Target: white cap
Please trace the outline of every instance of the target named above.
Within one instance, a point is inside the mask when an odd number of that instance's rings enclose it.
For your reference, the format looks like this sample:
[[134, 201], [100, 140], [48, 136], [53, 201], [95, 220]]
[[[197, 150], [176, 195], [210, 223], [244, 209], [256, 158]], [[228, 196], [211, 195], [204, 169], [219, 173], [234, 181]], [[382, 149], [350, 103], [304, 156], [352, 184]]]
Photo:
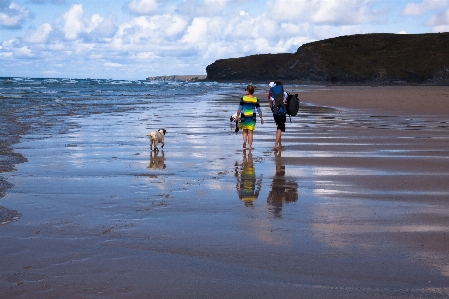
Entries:
[[270, 87], [274, 87], [276, 84], [274, 82], [270, 82], [269, 85]]

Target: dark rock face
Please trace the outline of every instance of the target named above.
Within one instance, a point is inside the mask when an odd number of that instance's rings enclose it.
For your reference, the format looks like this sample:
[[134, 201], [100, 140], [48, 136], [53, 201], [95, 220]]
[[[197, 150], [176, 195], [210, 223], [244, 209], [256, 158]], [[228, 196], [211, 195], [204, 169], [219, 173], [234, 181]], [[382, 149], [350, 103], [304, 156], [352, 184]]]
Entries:
[[449, 33], [432, 34], [369, 34], [345, 36], [304, 44], [294, 53], [268, 54], [255, 55], [239, 58], [223, 59], [215, 61], [206, 68], [207, 80], [220, 81], [268, 81], [279, 80], [309, 83], [356, 84], [414, 84], [449, 85]]
[[207, 79], [216, 80], [218, 81], [223, 80], [239, 81], [244, 80], [257, 80], [259, 79], [266, 80], [266, 78], [273, 78], [282, 74], [283, 68], [290, 60], [295, 55], [290, 53], [283, 53], [281, 54], [265, 54], [255, 55], [239, 58], [224, 59], [218, 60], [206, 67]]

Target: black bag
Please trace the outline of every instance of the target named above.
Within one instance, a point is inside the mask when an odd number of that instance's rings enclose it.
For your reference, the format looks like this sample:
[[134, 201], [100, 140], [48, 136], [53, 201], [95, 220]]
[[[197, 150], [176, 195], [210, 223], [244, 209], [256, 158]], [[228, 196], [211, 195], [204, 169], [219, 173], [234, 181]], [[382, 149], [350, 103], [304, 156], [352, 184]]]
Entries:
[[294, 94], [288, 93], [286, 108], [287, 108], [287, 114], [291, 116], [296, 116], [299, 110], [300, 102], [298, 96], [298, 94]]

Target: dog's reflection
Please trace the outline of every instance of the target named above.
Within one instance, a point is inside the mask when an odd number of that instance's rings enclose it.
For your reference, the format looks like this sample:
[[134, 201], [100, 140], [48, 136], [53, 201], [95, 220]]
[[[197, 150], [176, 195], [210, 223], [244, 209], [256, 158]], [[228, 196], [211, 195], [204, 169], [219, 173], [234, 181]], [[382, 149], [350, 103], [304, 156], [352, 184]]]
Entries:
[[239, 198], [244, 202], [245, 206], [249, 207], [253, 206], [253, 202], [258, 198], [261, 188], [262, 184], [262, 175], [260, 175], [258, 179], [256, 176], [256, 170], [254, 164], [251, 149], [247, 155], [247, 150], [243, 150], [243, 161], [240, 168], [236, 161], [236, 172], [237, 180], [236, 189], [238, 193]]
[[272, 181], [271, 190], [269, 193], [267, 200], [269, 213], [273, 217], [278, 218], [282, 217], [282, 210], [285, 203], [294, 202], [298, 200], [298, 185], [296, 182], [286, 179], [285, 174], [285, 166], [282, 161], [281, 156], [281, 151], [275, 152], [276, 166], [276, 171]]
[[148, 166], [147, 165], [147, 169], [151, 169], [154, 170], [159, 169], [161, 170], [166, 168], [164, 152], [163, 149], [161, 152], [157, 151], [150, 151], [150, 162]]

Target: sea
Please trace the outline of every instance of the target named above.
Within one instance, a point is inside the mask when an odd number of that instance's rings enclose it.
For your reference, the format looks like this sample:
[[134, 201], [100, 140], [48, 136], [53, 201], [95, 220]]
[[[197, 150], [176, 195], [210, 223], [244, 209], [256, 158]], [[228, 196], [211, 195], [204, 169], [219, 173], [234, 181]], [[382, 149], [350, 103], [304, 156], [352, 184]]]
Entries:
[[[16, 115], [18, 123], [33, 125], [32, 130], [43, 130], [51, 124], [61, 125], [61, 119], [65, 116], [85, 116], [102, 113], [108, 113], [141, 109], [145, 105], [150, 105], [152, 109], [149, 114], [165, 114], [173, 116], [189, 113], [197, 104], [205, 105], [204, 101], [224, 95], [243, 94], [243, 84], [234, 83], [226, 84], [211, 82], [169, 82], [138, 80], [134, 81], [103, 79], [74, 79], [18, 78], [0, 78], [0, 92], [2, 123], [6, 123], [5, 118], [11, 115]], [[48, 126], [41, 127], [37, 125], [43, 120]]]

